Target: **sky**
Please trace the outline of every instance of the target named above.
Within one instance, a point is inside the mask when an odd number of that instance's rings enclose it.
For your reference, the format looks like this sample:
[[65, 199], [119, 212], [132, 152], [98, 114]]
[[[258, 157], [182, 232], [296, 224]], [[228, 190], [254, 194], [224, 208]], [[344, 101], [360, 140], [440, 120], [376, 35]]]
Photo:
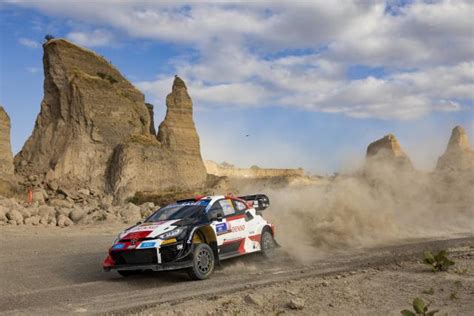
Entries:
[[12, 146], [15, 153], [19, 151], [32, 131], [43, 95], [42, 42], [46, 34], [65, 38], [96, 51], [114, 64], [146, 96], [146, 101], [155, 105], [155, 121], [157, 125], [165, 117], [165, 96], [170, 92], [175, 73], [186, 81], [194, 106], [194, 118], [200, 138], [203, 158], [248, 167], [252, 165], [281, 168], [303, 167], [311, 173], [326, 174], [355, 168], [362, 162], [367, 145], [389, 133], [395, 134], [417, 168], [431, 170], [445, 149], [452, 127], [462, 124], [472, 141], [474, 134], [474, 1], [404, 1], [400, 0], [378, 1], [219, 1], [130, 1], [108, 0], [83, 1], [49, 0], [0, 0], [0, 104], [4, 106], [12, 119]]

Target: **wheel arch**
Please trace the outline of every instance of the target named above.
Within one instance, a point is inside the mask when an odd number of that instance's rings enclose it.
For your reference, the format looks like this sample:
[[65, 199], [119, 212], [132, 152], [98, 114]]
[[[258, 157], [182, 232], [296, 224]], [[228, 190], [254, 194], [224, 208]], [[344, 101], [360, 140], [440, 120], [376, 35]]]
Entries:
[[204, 243], [208, 244], [211, 248], [213, 251], [216, 262], [219, 262], [219, 254], [218, 250], [217, 237], [215, 232], [213, 228], [209, 225], [204, 225], [194, 229], [190, 237], [190, 242], [192, 243], [194, 235], [195, 234], [199, 234], [199, 235], [204, 237]]

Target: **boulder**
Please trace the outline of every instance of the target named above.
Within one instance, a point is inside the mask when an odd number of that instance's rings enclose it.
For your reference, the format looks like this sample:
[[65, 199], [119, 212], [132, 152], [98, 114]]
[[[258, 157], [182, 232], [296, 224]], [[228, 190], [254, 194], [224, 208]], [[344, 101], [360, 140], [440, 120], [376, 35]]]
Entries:
[[62, 227], [72, 226], [74, 224], [72, 220], [68, 217], [62, 214], [60, 214], [57, 219], [57, 226]]
[[74, 203], [68, 200], [64, 199], [52, 199], [50, 200], [49, 201], [49, 205], [54, 206], [52, 207], [67, 208], [72, 208], [74, 205]]
[[150, 136], [137, 136], [132, 138], [127, 142], [117, 146], [112, 157], [110, 172], [108, 176], [113, 194], [120, 203], [138, 192], [162, 192], [178, 188], [182, 190], [195, 190], [203, 187], [208, 176], [201, 156], [199, 138], [192, 117], [192, 101], [187, 91], [186, 85], [182, 79], [176, 77], [173, 84], [172, 91], [166, 98], [167, 112], [164, 121], [160, 124], [157, 138]]
[[8, 221], [8, 219], [6, 215], [8, 211], [9, 210], [5, 207], [1, 205], [0, 206], [0, 221], [4, 221], [4, 222]]
[[72, 211], [69, 215], [69, 216], [72, 220], [72, 221], [77, 223], [78, 222], [86, 215], [86, 211], [84, 209], [75, 207]]
[[445, 153], [439, 158], [436, 167], [436, 171], [441, 172], [459, 171], [460, 172], [474, 172], [474, 152], [469, 143], [468, 137], [464, 129], [460, 126], [456, 126], [452, 131]]
[[47, 197], [47, 193], [43, 190], [45, 189], [38, 188], [34, 188], [32, 194], [32, 201], [40, 204], [44, 204], [45, 202], [45, 198]]
[[24, 175], [33, 174], [44, 174], [52, 170], [60, 186], [75, 187], [89, 186], [103, 191], [106, 183], [105, 176], [111, 154], [116, 146], [134, 135], [150, 134], [150, 116], [144, 101], [144, 95], [122, 76], [123, 75], [105, 59], [92, 51], [79, 47], [64, 39], [53, 39], [43, 45], [44, 53], [43, 61], [44, 67], [44, 96], [39, 114], [32, 134], [14, 159], [17, 172]]
[[39, 216], [33, 216], [31, 217], [30, 217], [24, 220], [25, 225], [35, 225], [35, 226], [40, 224], [41, 217]]
[[119, 211], [120, 214], [126, 223], [133, 223], [142, 219], [140, 207], [137, 206], [132, 203], [129, 203]]
[[295, 310], [300, 310], [304, 309], [305, 305], [305, 303], [304, 299], [300, 298], [294, 298], [290, 300], [287, 305], [288, 305], [289, 308]]
[[87, 196], [91, 195], [90, 194], [90, 190], [86, 188], [82, 188], [84, 189], [79, 189], [77, 192], [80, 194]]
[[55, 214], [55, 210], [54, 207], [43, 205], [38, 208], [38, 215], [41, 217], [47, 217], [51, 216]]
[[6, 213], [6, 215], [7, 219], [11, 221], [17, 223], [15, 224], [19, 225], [23, 223], [23, 215], [17, 210], [11, 210]]

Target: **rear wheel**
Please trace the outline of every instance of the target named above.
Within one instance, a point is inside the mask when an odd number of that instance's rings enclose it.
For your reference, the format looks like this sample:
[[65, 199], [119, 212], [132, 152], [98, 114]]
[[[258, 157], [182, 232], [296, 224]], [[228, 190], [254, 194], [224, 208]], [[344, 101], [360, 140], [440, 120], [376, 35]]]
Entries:
[[274, 254], [276, 246], [273, 236], [269, 230], [265, 229], [262, 233], [261, 238], [261, 251], [263, 255], [267, 258], [270, 258], [274, 256]]
[[214, 253], [209, 245], [202, 243], [198, 244], [195, 244], [193, 255], [193, 266], [187, 270], [189, 276], [194, 280], [203, 280], [208, 278], [212, 273], [214, 269], [215, 263]]

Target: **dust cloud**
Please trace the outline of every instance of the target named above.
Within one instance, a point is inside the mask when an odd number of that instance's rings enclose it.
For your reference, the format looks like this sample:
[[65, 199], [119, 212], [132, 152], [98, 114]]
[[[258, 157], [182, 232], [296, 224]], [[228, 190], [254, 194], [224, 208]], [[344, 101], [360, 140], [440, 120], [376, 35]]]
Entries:
[[322, 255], [329, 250], [333, 251], [361, 247], [373, 246], [406, 238], [433, 237], [446, 236], [458, 233], [474, 233], [474, 173], [460, 173], [443, 174], [422, 172], [414, 170], [398, 170], [382, 165], [375, 165], [349, 175], [344, 175], [331, 179], [323, 179], [318, 183], [308, 186], [290, 186], [283, 188], [262, 190], [270, 196], [271, 206], [263, 215], [276, 225], [276, 239], [282, 245], [282, 249], [293, 257], [302, 261], [307, 261]]

